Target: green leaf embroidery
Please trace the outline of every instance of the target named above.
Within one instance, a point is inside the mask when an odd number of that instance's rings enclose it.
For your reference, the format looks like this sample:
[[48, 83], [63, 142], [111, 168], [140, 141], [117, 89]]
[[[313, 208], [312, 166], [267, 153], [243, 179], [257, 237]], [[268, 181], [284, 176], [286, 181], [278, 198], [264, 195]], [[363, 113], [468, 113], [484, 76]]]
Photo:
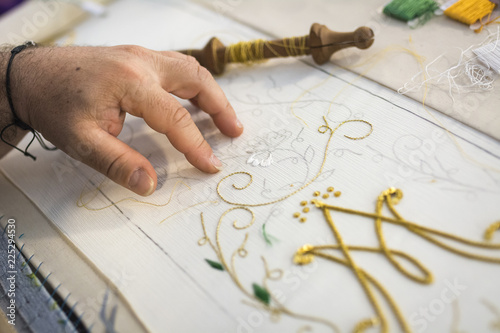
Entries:
[[275, 241], [279, 241], [279, 239], [267, 233], [266, 229], [266, 225], [265, 222], [262, 226], [262, 234], [264, 238], [266, 243], [270, 246], [271, 246], [274, 244], [271, 242]]
[[254, 295], [260, 300], [264, 303], [268, 305], [270, 304], [270, 300], [271, 298], [269, 292], [264, 288], [255, 283], [252, 286], [254, 291]]
[[224, 271], [224, 268], [220, 263], [207, 259], [204, 260], [213, 268], [221, 271]]

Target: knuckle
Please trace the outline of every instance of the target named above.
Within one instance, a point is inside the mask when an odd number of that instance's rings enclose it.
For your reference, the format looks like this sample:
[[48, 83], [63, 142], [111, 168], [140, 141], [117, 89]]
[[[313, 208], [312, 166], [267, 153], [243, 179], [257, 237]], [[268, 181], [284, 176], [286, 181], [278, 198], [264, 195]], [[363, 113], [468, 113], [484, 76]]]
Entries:
[[142, 76], [133, 69], [130, 69], [130, 72], [126, 74], [129, 79], [127, 86], [127, 89], [122, 100], [126, 102], [130, 103], [134, 105], [137, 105], [146, 101], [147, 97], [147, 92], [153, 84], [148, 77]]
[[115, 48], [122, 52], [126, 54], [135, 56], [142, 57], [148, 56], [151, 52], [151, 51], [143, 47], [135, 45], [122, 45], [118, 46], [115, 46]]
[[186, 57], [186, 61], [188, 61], [188, 62], [193, 64], [200, 65], [198, 61], [195, 57], [188, 55]]
[[195, 138], [195, 144], [194, 142], [195, 151], [199, 151], [204, 149], [207, 144], [203, 136], [200, 135]]
[[189, 113], [185, 108], [180, 106], [171, 114], [171, 119], [170, 123], [172, 127], [173, 126], [183, 129], [184, 129], [190, 125], [191, 121], [191, 117]]
[[197, 135], [193, 140], [191, 144], [185, 153], [186, 157], [190, 157], [195, 159], [199, 159], [200, 157], [200, 153], [208, 148], [210, 149], [208, 144], [202, 135]]
[[122, 62], [124, 61], [120, 62], [116, 62], [115, 64], [116, 68], [115, 68], [117, 75], [132, 82], [139, 81], [141, 81], [145, 79], [145, 75], [142, 73], [144, 72], [139, 64], [133, 61], [128, 61]]
[[197, 70], [197, 76], [198, 80], [202, 81], [206, 81], [212, 79], [212, 76], [208, 70], [204, 67], [200, 65], [198, 65]]
[[124, 162], [126, 158], [127, 153], [126, 152], [116, 156], [112, 159], [107, 161], [107, 162], [104, 166], [103, 164], [102, 170], [107, 177], [113, 180], [118, 180], [123, 172], [124, 167], [125, 163]]

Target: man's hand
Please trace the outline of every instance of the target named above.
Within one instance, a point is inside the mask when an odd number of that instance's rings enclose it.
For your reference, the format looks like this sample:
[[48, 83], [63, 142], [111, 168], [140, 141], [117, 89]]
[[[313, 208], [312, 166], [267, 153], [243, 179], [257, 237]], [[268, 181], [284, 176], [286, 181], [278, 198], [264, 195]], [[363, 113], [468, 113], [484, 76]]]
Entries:
[[[116, 138], [122, 129], [126, 113], [143, 118], [151, 128], [166, 135], [173, 146], [185, 155], [190, 164], [205, 172], [216, 173], [222, 165], [194, 123], [188, 112], [171, 94], [192, 101], [211, 116], [216, 126], [227, 136], [236, 137], [242, 133], [243, 129], [226, 97], [209, 72], [198, 64], [194, 58], [174, 52], [158, 52], [135, 46], [118, 46], [114, 47], [76, 47], [27, 49], [15, 57], [11, 74], [11, 82], [13, 102], [19, 118], [37, 130], [52, 143], [75, 159], [79, 160], [105, 175], [117, 183], [141, 195], [149, 195], [155, 191], [157, 177], [152, 165], [144, 156]], [[82, 155], [77, 152], [82, 145], [88, 153]], [[0, 88], [5, 89], [4, 82], [0, 82]]]

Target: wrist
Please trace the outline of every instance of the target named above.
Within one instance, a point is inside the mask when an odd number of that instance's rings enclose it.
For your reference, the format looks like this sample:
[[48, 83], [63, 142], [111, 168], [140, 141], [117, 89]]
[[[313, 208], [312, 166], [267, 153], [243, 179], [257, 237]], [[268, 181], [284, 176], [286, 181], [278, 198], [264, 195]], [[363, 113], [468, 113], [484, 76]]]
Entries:
[[13, 118], [11, 114], [6, 94], [6, 89], [5, 85], [6, 79], [6, 73], [9, 57], [10, 52], [10, 48], [6, 47], [0, 47], [0, 130], [8, 123], [12, 122]]
[[[32, 42], [26, 43], [26, 44], [15, 47], [9, 52], [5, 78], [6, 92], [7, 99], [9, 110], [18, 123], [18, 127], [25, 129], [33, 128], [29, 111], [30, 109], [31, 94], [35, 85], [26, 84], [33, 80], [32, 76], [33, 68], [29, 65], [34, 62], [30, 60], [34, 57], [35, 50], [32, 46], [36, 45]], [[7, 83], [7, 74], [10, 77]]]
[[[6, 85], [5, 87], [7, 67], [10, 54], [11, 46], [6, 46], [4, 47], [0, 47], [0, 131], [14, 121], [14, 118], [10, 110], [6, 92]], [[16, 135], [16, 130], [10, 126], [4, 133], [4, 137], [9, 140], [12, 140]]]
[[[2, 139], [0, 143], [0, 158], [4, 156], [11, 148], [6, 142], [12, 145], [16, 145], [25, 134], [27, 132], [17, 127], [12, 125], [15, 121], [15, 117], [9, 102], [7, 95], [7, 74], [9, 61], [12, 55], [11, 50], [15, 47], [10, 45], [0, 47], [0, 132], [2, 132]], [[19, 84], [13, 84], [13, 81], [17, 79], [13, 68], [11, 68], [10, 75], [10, 81], [11, 95], [13, 95], [13, 90], [20, 89]], [[16, 114], [21, 121], [26, 122], [26, 117], [24, 114], [21, 116], [17, 108], [16, 109]], [[13, 101], [15, 103], [14, 98]]]

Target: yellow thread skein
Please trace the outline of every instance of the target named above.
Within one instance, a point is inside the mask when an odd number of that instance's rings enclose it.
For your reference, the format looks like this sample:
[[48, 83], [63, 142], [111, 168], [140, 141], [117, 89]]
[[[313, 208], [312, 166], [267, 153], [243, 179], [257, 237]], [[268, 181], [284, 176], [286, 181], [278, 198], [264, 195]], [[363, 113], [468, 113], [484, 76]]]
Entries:
[[466, 24], [470, 25], [481, 19], [492, 12], [495, 6], [496, 5], [488, 0], [459, 0], [444, 11], [444, 14], [453, 19]]

